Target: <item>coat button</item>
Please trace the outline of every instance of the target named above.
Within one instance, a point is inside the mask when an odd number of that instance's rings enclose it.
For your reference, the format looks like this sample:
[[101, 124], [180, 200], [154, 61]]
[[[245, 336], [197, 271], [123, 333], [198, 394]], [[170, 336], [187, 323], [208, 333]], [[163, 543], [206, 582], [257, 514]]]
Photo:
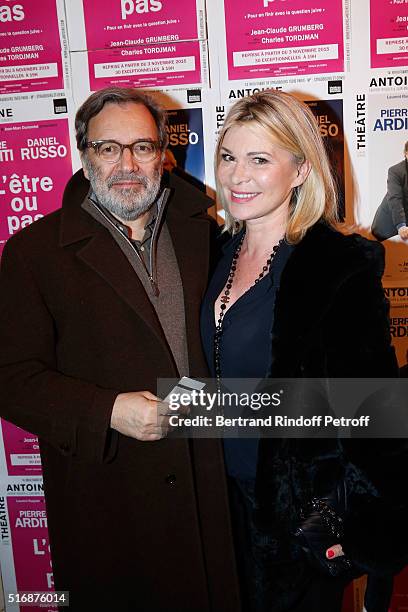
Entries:
[[66, 443], [61, 443], [59, 446], [60, 451], [64, 454], [68, 454], [70, 449], [68, 444]]
[[174, 486], [176, 483], [176, 479], [177, 481], [175, 474], [168, 474], [165, 479], [166, 484], [170, 486]]

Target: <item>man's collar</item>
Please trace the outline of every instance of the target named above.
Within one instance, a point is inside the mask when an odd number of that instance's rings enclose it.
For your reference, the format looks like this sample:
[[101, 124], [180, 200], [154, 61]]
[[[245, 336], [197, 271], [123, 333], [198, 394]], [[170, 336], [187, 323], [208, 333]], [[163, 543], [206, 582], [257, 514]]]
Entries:
[[[93, 205], [97, 207], [123, 234], [129, 238], [131, 238], [132, 232], [130, 227], [123, 221], [119, 219], [115, 216], [105, 207], [100, 203], [96, 195], [91, 188], [89, 195], [87, 195], [87, 199], [91, 201]], [[154, 226], [157, 219], [158, 209], [157, 202], [154, 202], [149, 211], [146, 223], [144, 227], [145, 233], [149, 231], [152, 232]], [[162, 193], [159, 195], [162, 196]]]
[[[99, 229], [95, 221], [86, 211], [82, 210], [81, 205], [84, 200], [90, 193], [90, 182], [85, 178], [82, 169], [75, 173], [66, 186], [63, 197], [61, 230], [60, 235], [60, 244], [64, 246], [92, 236]], [[169, 220], [173, 219], [174, 223], [179, 223], [182, 218], [195, 217], [214, 204], [212, 200], [184, 179], [177, 176], [165, 173], [163, 179], [163, 187], [170, 187], [169, 209], [165, 217]]]

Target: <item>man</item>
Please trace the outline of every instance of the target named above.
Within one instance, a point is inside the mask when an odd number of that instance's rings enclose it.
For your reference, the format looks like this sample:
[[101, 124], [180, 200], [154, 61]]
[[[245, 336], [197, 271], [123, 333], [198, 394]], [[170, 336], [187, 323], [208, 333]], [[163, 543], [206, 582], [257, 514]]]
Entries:
[[372, 233], [380, 240], [384, 240], [398, 234], [403, 241], [408, 240], [408, 229], [407, 225], [408, 219], [408, 140], [404, 146], [404, 160], [389, 168], [387, 182], [387, 192], [381, 204], [376, 213], [372, 227]]
[[164, 114], [151, 99], [136, 90], [112, 88], [94, 93], [79, 109], [76, 119], [77, 142], [84, 170], [75, 175], [66, 188], [62, 208], [11, 238], [5, 248], [0, 277], [0, 348], [1, 416], [39, 436], [56, 590], [70, 590], [71, 610], [166, 612], [236, 611], [238, 607], [220, 447], [216, 441], [168, 440], [166, 410], [155, 395], [158, 377], [200, 376], [206, 373], [201, 350], [198, 321], [200, 301], [208, 278], [211, 220], [205, 213], [210, 200], [176, 175], [169, 178], [168, 187], [162, 179], [162, 166], [167, 139]]

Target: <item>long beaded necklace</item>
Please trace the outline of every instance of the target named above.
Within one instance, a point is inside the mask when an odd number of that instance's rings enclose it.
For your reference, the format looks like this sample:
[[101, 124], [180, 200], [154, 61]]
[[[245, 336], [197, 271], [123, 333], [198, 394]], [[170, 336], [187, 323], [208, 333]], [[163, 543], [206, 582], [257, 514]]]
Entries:
[[[230, 301], [230, 294], [237, 266], [237, 264], [245, 236], [244, 232], [237, 246], [233, 257], [224, 292], [220, 299], [221, 303], [219, 315], [215, 329], [214, 342], [214, 357], [215, 373], [217, 381], [217, 386], [219, 386], [221, 377], [220, 352], [220, 344], [223, 331], [223, 321], [228, 302]], [[260, 273], [254, 282], [254, 286], [262, 279], [269, 270], [276, 253], [283, 242], [282, 238], [273, 248], [272, 252], [268, 258]]]

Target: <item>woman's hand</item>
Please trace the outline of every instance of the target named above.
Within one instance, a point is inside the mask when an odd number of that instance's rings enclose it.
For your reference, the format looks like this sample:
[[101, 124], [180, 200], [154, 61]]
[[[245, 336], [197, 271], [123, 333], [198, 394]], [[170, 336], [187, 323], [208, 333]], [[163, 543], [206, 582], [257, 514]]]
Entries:
[[334, 559], [337, 557], [344, 556], [344, 553], [340, 544], [336, 544], [326, 550], [326, 557], [330, 560]]

